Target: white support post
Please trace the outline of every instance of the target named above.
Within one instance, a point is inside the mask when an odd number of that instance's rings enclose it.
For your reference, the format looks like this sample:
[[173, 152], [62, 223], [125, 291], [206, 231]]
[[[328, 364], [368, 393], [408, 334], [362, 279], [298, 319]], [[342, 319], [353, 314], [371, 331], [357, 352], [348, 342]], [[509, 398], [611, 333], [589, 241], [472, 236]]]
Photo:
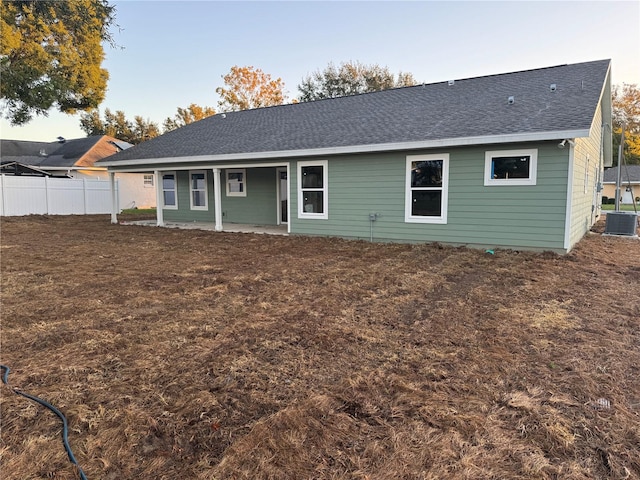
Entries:
[[221, 203], [221, 191], [220, 172], [220, 168], [213, 168], [214, 184], [214, 201], [215, 223], [215, 231], [219, 232], [223, 230], [222, 214]]
[[154, 173], [154, 179], [156, 190], [156, 210], [157, 220], [156, 225], [160, 227], [164, 226], [163, 213], [163, 208], [164, 202], [163, 195], [162, 180], [162, 176], [160, 171], [156, 170]]
[[[110, 171], [109, 174], [110, 189], [111, 195], [111, 224], [118, 224], [117, 215], [118, 212], [117, 197], [115, 178], [115, 172]], [[86, 181], [85, 183], [85, 191], [86, 189]], [[85, 193], [86, 196], [86, 190]]]
[[[287, 196], [288, 194], [287, 201], [287, 233], [291, 234], [291, 203], [292, 205], [291, 199], [292, 197], [291, 192], [294, 191], [291, 187], [292, 178], [290, 169], [290, 165], [289, 161], [286, 165], [287, 179]], [[296, 194], [297, 196], [297, 191]]]

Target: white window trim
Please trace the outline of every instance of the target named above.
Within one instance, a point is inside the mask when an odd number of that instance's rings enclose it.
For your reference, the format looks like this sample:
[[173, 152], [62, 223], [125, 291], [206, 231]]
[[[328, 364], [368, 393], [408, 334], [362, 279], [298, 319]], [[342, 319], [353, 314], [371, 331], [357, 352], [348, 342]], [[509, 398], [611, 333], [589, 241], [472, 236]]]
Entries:
[[[485, 152], [485, 165], [484, 186], [532, 186], [536, 185], [537, 177], [537, 165], [538, 149], [523, 149], [521, 150], [513, 150], [491, 151]], [[494, 179], [491, 175], [491, 171], [492, 159], [495, 157], [509, 157], [512, 156], [530, 156], [530, 165], [529, 178], [525, 179]]]
[[[297, 164], [297, 179], [298, 201], [298, 219], [328, 219], [328, 160], [318, 160], [316, 161], [299, 161]], [[323, 166], [323, 188], [306, 188], [303, 190], [312, 191], [323, 191], [323, 213], [313, 213], [304, 211], [303, 200], [302, 175], [301, 169], [308, 166]]]
[[[208, 210], [208, 185], [207, 170], [189, 170], [189, 186], [190, 210]], [[205, 206], [200, 206], [194, 205], [193, 200], [193, 193], [195, 190], [193, 189], [192, 176], [194, 174], [204, 174], [204, 183], [205, 185], [204, 190], [204, 194]]]
[[[450, 154], [432, 154], [428, 155], [413, 155], [407, 156], [406, 163], [405, 207], [405, 223], [411, 223], [442, 224], [447, 224], [448, 198], [449, 155]], [[429, 161], [432, 160], [443, 160], [442, 181], [442, 187], [411, 187], [411, 168], [412, 162], [419, 161]], [[414, 216], [411, 214], [412, 208], [412, 193], [413, 189], [420, 190], [442, 191], [441, 204], [441, 216]]]
[[[161, 187], [162, 193], [163, 209], [172, 210], [178, 210], [178, 180], [176, 171], [163, 171], [160, 175]], [[173, 175], [174, 179], [174, 190], [168, 190], [164, 188], [164, 175]], [[164, 202], [164, 191], [173, 191], [175, 199], [175, 205], [166, 205]]]
[[585, 168], [584, 189], [584, 194], [587, 194], [590, 180], [590, 156], [588, 153], [586, 156], [585, 164]]
[[154, 186], [154, 175], [152, 174], [143, 174], [143, 184], [144, 188], [153, 188]]
[[[226, 187], [226, 196], [231, 197], [247, 197], [247, 182], [246, 169], [225, 169]], [[242, 173], [243, 177], [243, 187], [241, 192], [231, 192], [229, 188], [229, 173]]]

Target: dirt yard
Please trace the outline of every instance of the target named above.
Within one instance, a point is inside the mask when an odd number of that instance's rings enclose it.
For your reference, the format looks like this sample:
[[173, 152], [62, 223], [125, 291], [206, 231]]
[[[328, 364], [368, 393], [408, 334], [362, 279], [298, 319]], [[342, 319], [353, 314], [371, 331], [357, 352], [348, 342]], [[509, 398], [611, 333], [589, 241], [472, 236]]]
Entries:
[[62, 447], [60, 422], [50, 411], [12, 392], [13, 386], [51, 402], [67, 416], [72, 450], [89, 480], [152, 479], [640, 479], [640, 241], [590, 234], [568, 255], [484, 251], [431, 245], [387, 245], [343, 240], [220, 233], [109, 224], [109, 217], [33, 217], [1, 220], [2, 340], [1, 363], [10, 366], [9, 386], [1, 385], [1, 467], [3, 479], [80, 479]]

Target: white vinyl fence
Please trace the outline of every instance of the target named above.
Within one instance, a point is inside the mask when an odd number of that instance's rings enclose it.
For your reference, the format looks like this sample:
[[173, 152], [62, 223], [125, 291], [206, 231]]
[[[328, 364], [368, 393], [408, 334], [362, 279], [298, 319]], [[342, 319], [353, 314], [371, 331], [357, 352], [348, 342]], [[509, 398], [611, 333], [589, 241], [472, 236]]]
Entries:
[[[112, 200], [109, 181], [101, 180], [16, 176], [0, 175], [0, 216], [17, 216], [35, 214], [65, 215], [72, 214], [106, 214], [111, 213]], [[116, 180], [116, 199], [117, 197], [118, 184]]]

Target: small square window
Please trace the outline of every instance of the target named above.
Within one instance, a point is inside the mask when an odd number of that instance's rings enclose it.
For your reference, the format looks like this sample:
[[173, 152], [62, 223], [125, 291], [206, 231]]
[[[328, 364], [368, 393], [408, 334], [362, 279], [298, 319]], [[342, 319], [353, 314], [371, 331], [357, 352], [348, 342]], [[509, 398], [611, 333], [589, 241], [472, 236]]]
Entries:
[[536, 185], [537, 159], [537, 150], [532, 149], [528, 150], [493, 151], [485, 153], [485, 186], [528, 185]]
[[154, 186], [154, 175], [152, 174], [144, 174], [143, 180], [143, 184], [145, 188], [150, 188]]
[[246, 169], [226, 169], [226, 196], [239, 196], [246, 197]]

